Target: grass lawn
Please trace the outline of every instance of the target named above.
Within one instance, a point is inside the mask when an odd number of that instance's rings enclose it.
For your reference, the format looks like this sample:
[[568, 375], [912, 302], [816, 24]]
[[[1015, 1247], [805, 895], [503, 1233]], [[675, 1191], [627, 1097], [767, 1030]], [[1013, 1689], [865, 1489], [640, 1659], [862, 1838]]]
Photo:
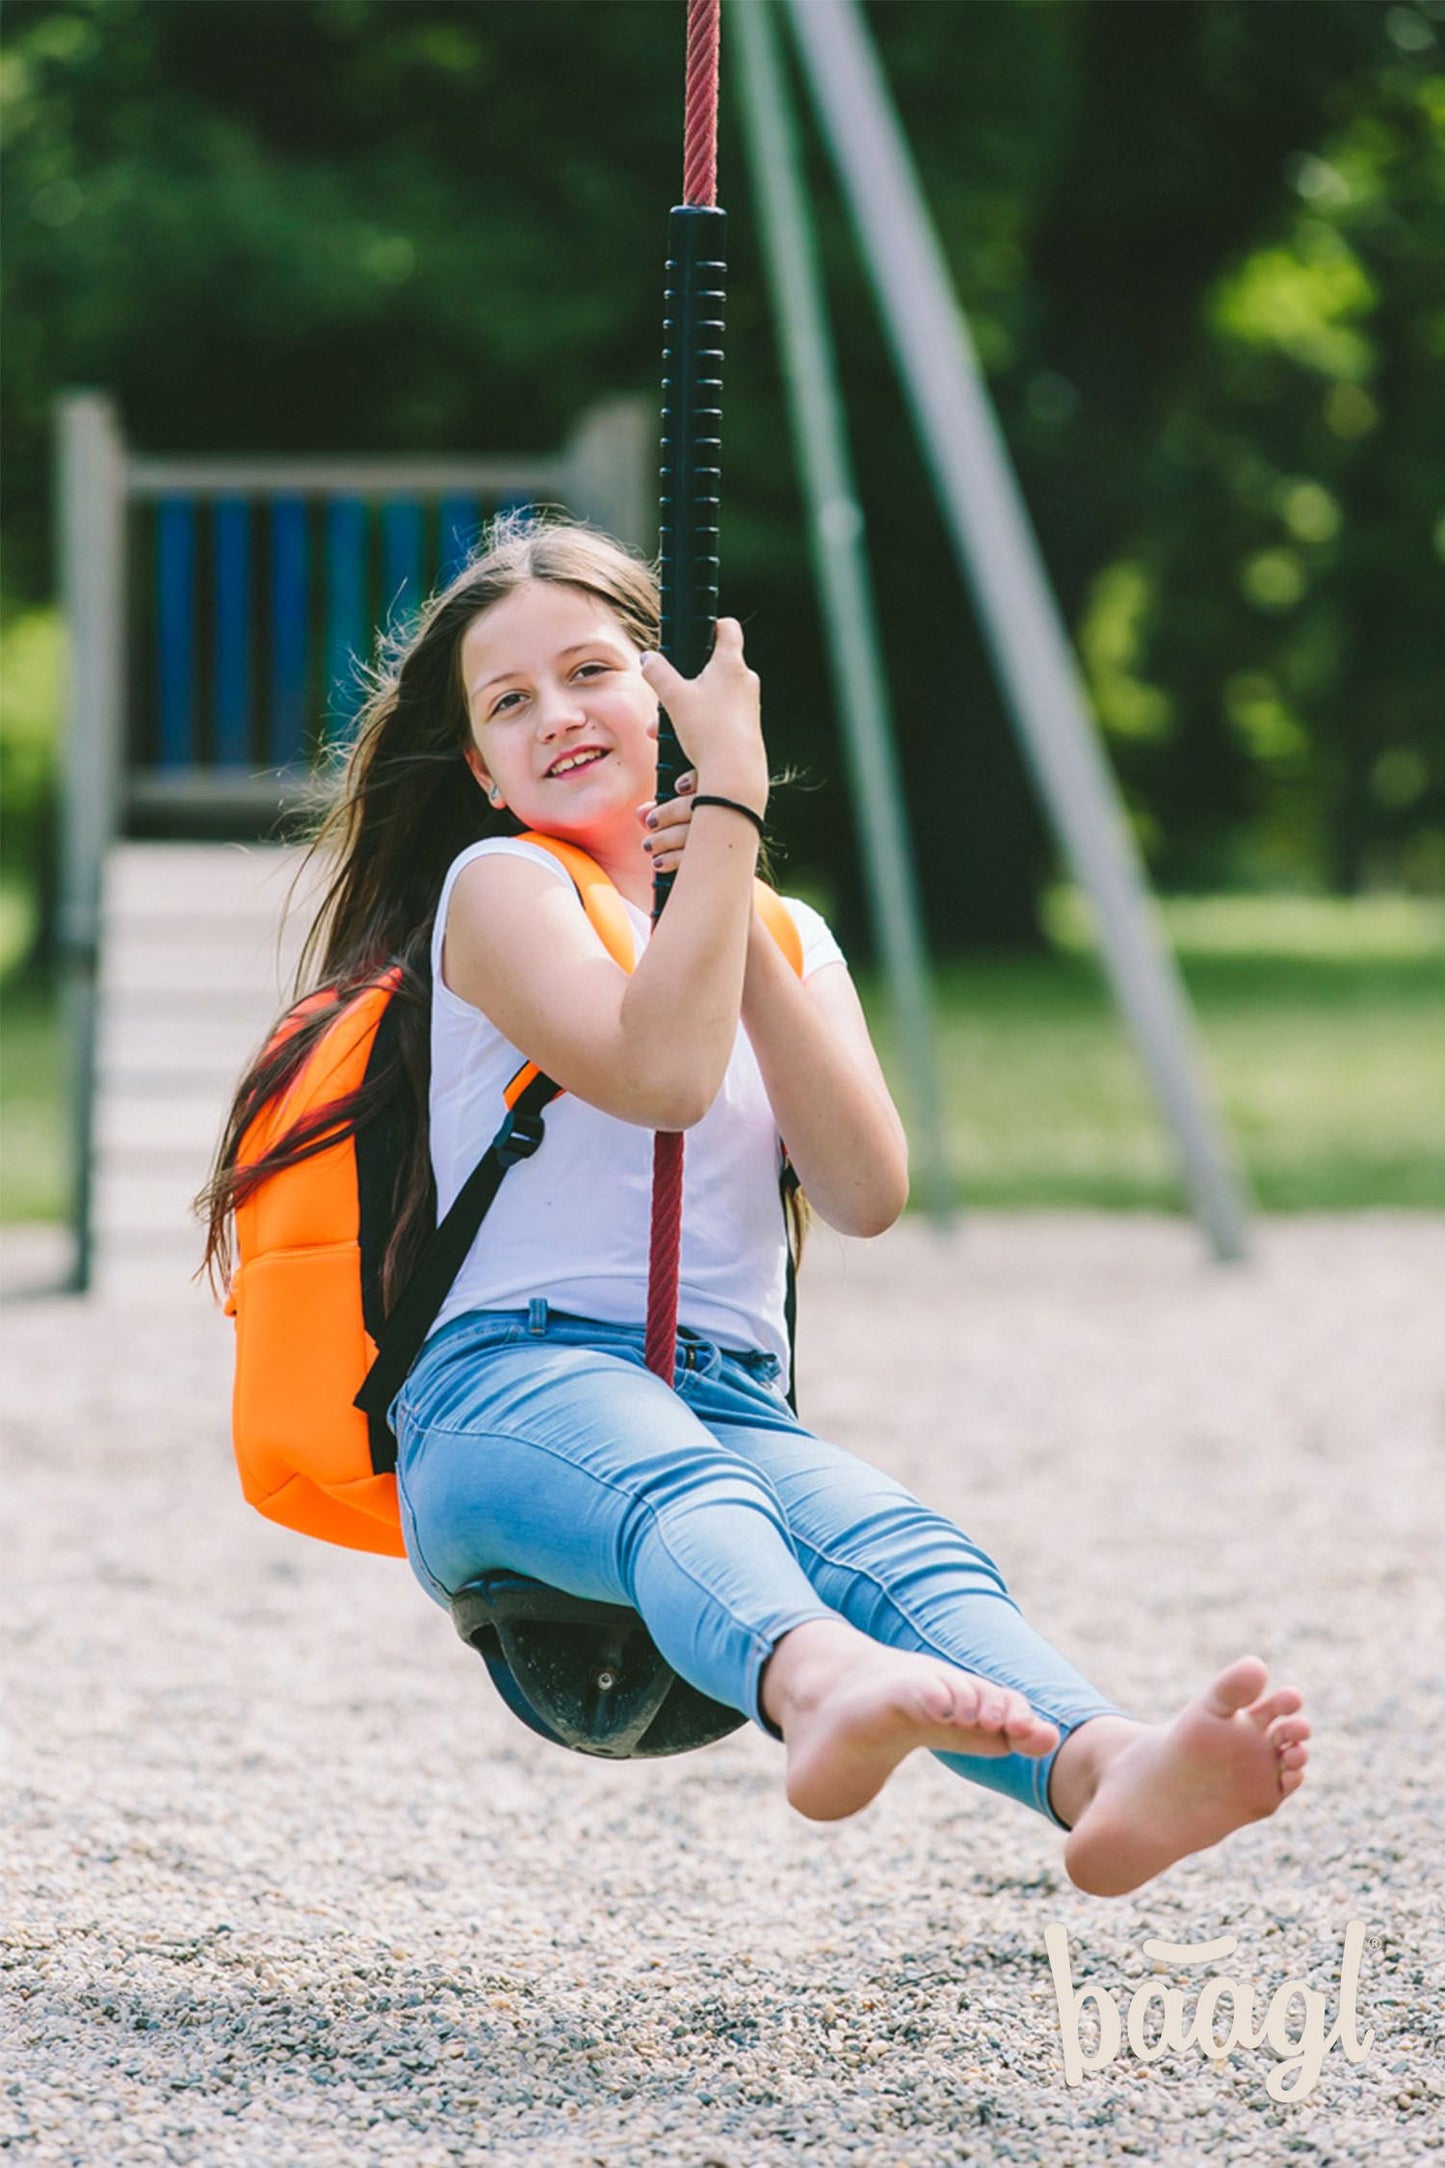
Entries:
[[0, 994], [0, 1222], [8, 1224], [61, 1218], [66, 1207], [68, 1157], [62, 1087], [63, 1053], [57, 1001], [47, 988], [10, 982]]
[[[1220, 897], [1168, 903], [1163, 913], [1194, 1004], [1204, 1071], [1261, 1207], [1289, 1210], [1390, 1206], [1445, 1207], [1445, 905], [1388, 897], [1357, 900]], [[939, 975], [939, 1031], [951, 1175], [966, 1201], [981, 1205], [1180, 1206], [1184, 1196], [1143, 1073], [1108, 996], [1077, 904], [1062, 898], [1049, 914], [1054, 950], [1036, 958], [945, 965]], [[886, 1066], [906, 1108], [882, 986], [871, 981], [862, 988]]]
[[[1284, 1210], [1400, 1206], [1445, 1208], [1445, 904], [1386, 897], [1349, 900], [1221, 897], [1171, 902], [1164, 913], [1194, 1003], [1205, 1069], [1260, 1206]], [[951, 1175], [964, 1200], [984, 1206], [1178, 1207], [1183, 1200], [1171, 1153], [1130, 1044], [1111, 1007], [1078, 905], [1064, 896], [1049, 911], [1053, 950], [1036, 958], [949, 964], [939, 974], [939, 1018]], [[66, 1195], [56, 1006], [39, 991], [7, 991], [0, 1016], [0, 1217], [11, 1222], [60, 1216]], [[906, 1114], [905, 1079], [896, 1072], [885, 986], [864, 976], [861, 992]]]
[[57, 1001], [47, 988], [9, 983], [0, 994], [0, 1221], [6, 1224], [58, 1219], [65, 1215], [68, 1180], [68, 1152], [63, 1101], [63, 1052]]

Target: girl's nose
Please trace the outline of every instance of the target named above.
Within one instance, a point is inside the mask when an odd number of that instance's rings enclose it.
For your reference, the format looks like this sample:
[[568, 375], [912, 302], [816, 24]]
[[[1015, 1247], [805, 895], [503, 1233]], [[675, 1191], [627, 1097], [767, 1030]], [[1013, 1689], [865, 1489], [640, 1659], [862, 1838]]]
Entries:
[[574, 690], [567, 687], [559, 687], [550, 692], [544, 692], [539, 702], [538, 723], [540, 734], [546, 739], [583, 723], [586, 719], [579, 699]]

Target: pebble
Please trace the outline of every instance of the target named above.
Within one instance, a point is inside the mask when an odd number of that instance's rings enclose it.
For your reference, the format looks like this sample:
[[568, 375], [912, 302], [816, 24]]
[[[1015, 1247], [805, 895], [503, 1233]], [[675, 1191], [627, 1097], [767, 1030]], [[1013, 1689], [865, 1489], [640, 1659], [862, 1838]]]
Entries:
[[[1072, 1890], [1048, 1823], [914, 1755], [863, 1816], [808, 1825], [782, 1799], [780, 1749], [752, 1726], [692, 1757], [618, 1766], [561, 1754], [519, 1727], [403, 1565], [303, 1542], [243, 1508], [228, 1447], [231, 1327], [185, 1286], [171, 1303], [17, 1298], [3, 1311], [8, 1505], [23, 1539], [7, 1552], [4, 1981], [0, 2144], [28, 2162], [114, 2168], [762, 2168], [799, 2159], [877, 2168], [1105, 2168], [1123, 2158], [1401, 2168], [1437, 2150], [1441, 2075], [1428, 1999], [1445, 1951], [1420, 1861], [1445, 1854], [1445, 1692], [1436, 1671], [1445, 1353], [1437, 1327], [1445, 1224], [1423, 1213], [1263, 1222], [1248, 1267], [1214, 1269], [1187, 1225], [1155, 1218], [979, 1215], [946, 1239], [910, 1222], [871, 1246], [813, 1231], [802, 1283], [800, 1394], [809, 1420], [958, 1520], [997, 1558], [1026, 1613], [1118, 1702], [1156, 1720], [1246, 1648], [1308, 1691], [1316, 1728], [1309, 1783], [1281, 1812], [1126, 1899], [1100, 1904]], [[1367, 1922], [1359, 2021], [1375, 2035], [1361, 2063], [1331, 2052], [1308, 2098], [1270, 2100], [1271, 2049], [1118, 2060], [1068, 2087], [1044, 1928], [1065, 1926], [1076, 1975], [1114, 1993], [1189, 1976], [1143, 1954], [1144, 1940], [1238, 1939], [1228, 1969], [1268, 1994], [1298, 1976], [1335, 2003], [1344, 1927]]]

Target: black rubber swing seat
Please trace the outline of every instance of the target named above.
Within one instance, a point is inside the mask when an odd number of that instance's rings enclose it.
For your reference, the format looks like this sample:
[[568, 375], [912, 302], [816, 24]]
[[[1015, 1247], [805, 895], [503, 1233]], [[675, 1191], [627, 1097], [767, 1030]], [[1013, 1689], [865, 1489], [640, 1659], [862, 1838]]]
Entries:
[[748, 1720], [735, 1708], [715, 1701], [682, 1679], [663, 1657], [635, 1608], [575, 1597], [527, 1577], [499, 1569], [466, 1584], [451, 1600], [451, 1614], [459, 1637], [481, 1655], [498, 1690], [514, 1713], [540, 1736], [566, 1748], [604, 1758], [652, 1758], [691, 1751], [733, 1733]]

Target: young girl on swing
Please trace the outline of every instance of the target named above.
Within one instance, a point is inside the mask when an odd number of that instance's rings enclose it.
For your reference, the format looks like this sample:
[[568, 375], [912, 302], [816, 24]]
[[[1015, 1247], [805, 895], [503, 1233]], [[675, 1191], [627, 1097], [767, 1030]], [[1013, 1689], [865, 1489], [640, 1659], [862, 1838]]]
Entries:
[[[1271, 1689], [1259, 1658], [1239, 1657], [1167, 1726], [1145, 1726], [1120, 1711], [1026, 1623], [985, 1551], [886, 1474], [804, 1429], [784, 1398], [786, 1231], [778, 1194], [782, 1139], [813, 1211], [851, 1237], [881, 1234], [907, 1200], [906, 1143], [841, 952], [816, 912], [789, 900], [804, 948], [801, 978], [755, 911], [754, 880], [770, 782], [758, 693], [736, 621], [721, 620], [711, 662], [687, 682], [658, 653], [658, 596], [650, 571], [616, 544], [571, 524], [511, 525], [435, 599], [365, 710], [339, 815], [340, 864], [316, 931], [324, 984], [346, 988], [394, 957], [420, 993], [431, 964], [429, 1152], [442, 1214], [502, 1119], [504, 1086], [528, 1060], [561, 1085], [540, 1151], [509, 1174], [392, 1409], [403, 1534], [413, 1572], [438, 1603], [486, 1570], [502, 1567], [580, 1596], [634, 1606], [676, 1673], [786, 1745], [786, 1797], [801, 1814], [825, 1822], [859, 1812], [915, 1747], [1066, 1829], [1065, 1868], [1083, 1891], [1118, 1895], [1275, 1808], [1302, 1783], [1309, 1727], [1294, 1689]], [[675, 1391], [648, 1370], [643, 1355], [653, 1130], [688, 1131]], [[609, 875], [628, 908], [638, 955], [630, 976], [603, 949], [560, 862], [520, 836], [529, 827], [584, 849]], [[676, 800], [654, 805], [659, 701], [693, 765]], [[414, 1167], [396, 1255], [429, 1201], [426, 1163]], [[653, 873], [676, 873], [668, 909], [650, 930]], [[414, 1054], [429, 1011], [419, 998], [410, 1017]]]

